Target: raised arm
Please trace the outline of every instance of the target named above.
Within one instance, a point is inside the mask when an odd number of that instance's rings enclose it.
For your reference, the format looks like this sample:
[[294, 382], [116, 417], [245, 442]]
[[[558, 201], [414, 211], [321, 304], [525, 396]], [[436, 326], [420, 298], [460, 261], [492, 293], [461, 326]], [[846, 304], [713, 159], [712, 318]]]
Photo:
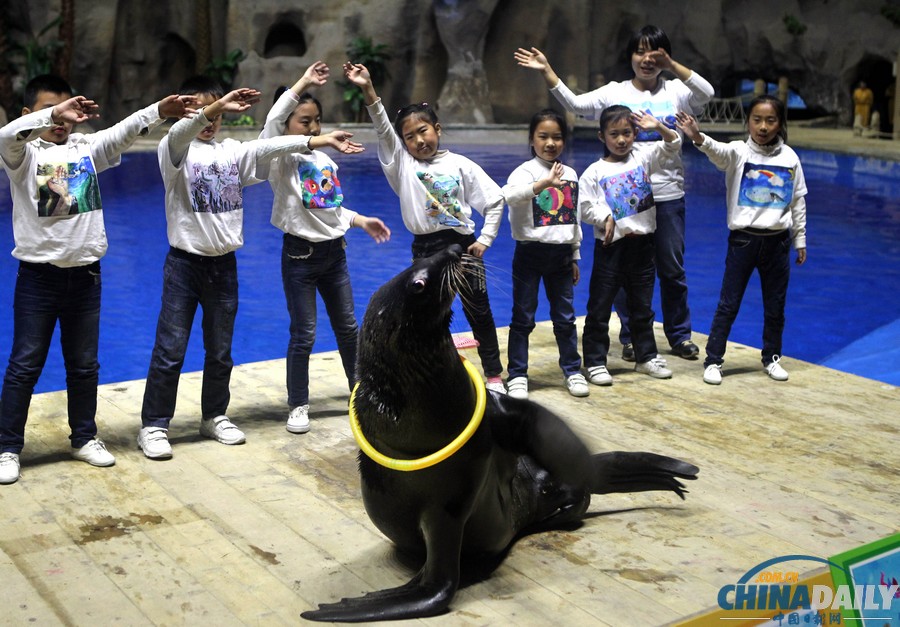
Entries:
[[560, 81], [557, 74], [555, 73], [545, 55], [538, 48], [532, 47], [529, 49], [519, 48], [514, 54], [514, 58], [520, 66], [539, 71], [542, 75], [549, 89], [555, 88]]
[[319, 87], [326, 83], [330, 73], [328, 65], [321, 61], [316, 61], [307, 68], [304, 73], [291, 88], [287, 90], [278, 98], [269, 111], [260, 138], [266, 138], [275, 137], [283, 134], [286, 126], [286, 120], [297, 106], [299, 96], [313, 87]]
[[367, 106], [374, 104], [379, 98], [374, 88], [369, 70], [362, 64], [356, 64], [349, 61], [343, 64], [343, 70], [346, 78], [361, 89], [364, 97], [364, 101]]

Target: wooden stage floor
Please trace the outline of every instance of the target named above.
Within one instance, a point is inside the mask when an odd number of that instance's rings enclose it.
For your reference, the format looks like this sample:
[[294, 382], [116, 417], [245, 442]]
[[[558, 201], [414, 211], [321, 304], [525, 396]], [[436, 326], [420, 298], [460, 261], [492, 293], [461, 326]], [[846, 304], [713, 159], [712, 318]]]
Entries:
[[[150, 461], [135, 447], [143, 385], [142, 380], [101, 386], [98, 416], [101, 436], [118, 459], [114, 468], [96, 469], [69, 457], [64, 391], [39, 395], [32, 402], [19, 483], [0, 487], [0, 605], [7, 625], [275, 625], [299, 623], [299, 613], [320, 603], [405, 582], [412, 574], [366, 517], [359, 495], [355, 445], [348, 429], [346, 387], [336, 353], [314, 354], [312, 365], [313, 427], [307, 435], [292, 435], [285, 431], [284, 360], [242, 365], [234, 371], [230, 416], [248, 434], [247, 444], [230, 448], [198, 436], [200, 374], [184, 374], [171, 434], [173, 460]], [[685, 502], [666, 492], [595, 497], [585, 523], [577, 530], [546, 533], [521, 539], [491, 578], [459, 590], [449, 614], [427, 621], [435, 625], [667, 625], [716, 605], [718, 590], [764, 560], [792, 553], [827, 557], [899, 531], [898, 462], [900, 389], [785, 357], [790, 382], [771, 382], [761, 368], [758, 350], [731, 344], [721, 387], [702, 383], [702, 362], [667, 358], [675, 378], [664, 382], [631, 372], [614, 341], [609, 367], [616, 381], [611, 388], [592, 387], [588, 399], [570, 398], [562, 385], [551, 327], [542, 322], [532, 336], [532, 399], [556, 408], [595, 450], [647, 450], [684, 458], [702, 469]]]

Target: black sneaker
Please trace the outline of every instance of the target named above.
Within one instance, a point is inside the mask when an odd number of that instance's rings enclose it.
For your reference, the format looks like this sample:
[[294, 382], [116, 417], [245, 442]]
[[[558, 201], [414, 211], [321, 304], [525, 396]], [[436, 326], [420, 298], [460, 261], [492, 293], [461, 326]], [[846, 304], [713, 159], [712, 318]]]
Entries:
[[697, 358], [699, 354], [699, 348], [690, 340], [685, 340], [672, 348], [671, 353], [682, 358], [692, 360]]
[[629, 362], [635, 362], [635, 354], [632, 342], [627, 344], [623, 345], [622, 356], [622, 360]]

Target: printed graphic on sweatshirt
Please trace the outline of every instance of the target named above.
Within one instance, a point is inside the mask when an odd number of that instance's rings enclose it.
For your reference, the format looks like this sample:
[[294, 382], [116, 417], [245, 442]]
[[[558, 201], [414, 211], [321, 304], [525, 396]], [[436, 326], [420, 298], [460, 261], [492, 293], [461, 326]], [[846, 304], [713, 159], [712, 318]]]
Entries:
[[777, 210], [783, 213], [790, 205], [793, 198], [794, 176], [794, 169], [789, 167], [746, 163], [740, 183], [739, 204], [743, 206]]
[[465, 218], [457, 198], [459, 191], [459, 177], [448, 175], [436, 175], [430, 172], [417, 172], [417, 176], [424, 186], [426, 193], [426, 204], [424, 210], [429, 220], [436, 224], [449, 227], [456, 227], [465, 225]]
[[297, 166], [301, 184], [303, 205], [308, 208], [333, 208], [341, 206], [343, 198], [341, 186], [333, 167], [328, 164], [320, 169], [314, 162], [303, 161]]
[[40, 163], [37, 170], [38, 202], [38, 217], [47, 217], [70, 216], [102, 209], [97, 175], [90, 157], [84, 156], [76, 163]]
[[223, 163], [215, 162], [210, 164], [194, 163], [189, 178], [189, 186], [192, 208], [194, 212], [205, 213], [223, 213], [242, 209], [242, 191], [237, 163]]
[[549, 188], [544, 190], [537, 196], [532, 199], [533, 227], [540, 227], [577, 224], [576, 208], [577, 204], [578, 183], [574, 181], [564, 181], [561, 188]]
[[[676, 130], [675, 119], [677, 111], [674, 102], [659, 102], [647, 100], [643, 101], [630, 103], [626, 102], [621, 103], [628, 107], [634, 112], [641, 112], [652, 115], [670, 129]], [[663, 138], [657, 130], [646, 130], [638, 128], [635, 138], [636, 142], [655, 141], [659, 141]]]
[[599, 183], [612, 214], [613, 219], [617, 222], [652, 208], [655, 204], [649, 175], [641, 165], [633, 169], [608, 177], [602, 178]]

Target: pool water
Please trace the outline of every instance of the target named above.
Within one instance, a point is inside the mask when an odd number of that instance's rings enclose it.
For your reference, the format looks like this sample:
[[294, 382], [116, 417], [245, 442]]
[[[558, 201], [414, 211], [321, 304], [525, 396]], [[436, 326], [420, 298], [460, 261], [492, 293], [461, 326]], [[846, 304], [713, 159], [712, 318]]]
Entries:
[[[900, 386], [900, 163], [798, 149], [808, 184], [808, 263], [793, 267], [787, 303], [784, 354]], [[110, 249], [102, 261], [103, 284], [100, 346], [101, 384], [146, 377], [159, 309], [163, 260], [168, 249], [163, 201], [164, 193], [154, 153], [128, 153], [121, 166], [99, 175]], [[236, 364], [284, 357], [288, 340], [288, 318], [280, 277], [281, 232], [269, 223], [272, 194], [267, 182], [245, 188], [245, 246], [238, 251], [240, 298], [233, 349]], [[412, 237], [401, 223], [397, 201], [378, 165], [374, 145], [363, 155], [337, 157], [347, 207], [382, 218], [394, 232], [390, 242], [378, 246], [358, 228], [348, 232], [348, 256], [358, 319], [375, 289], [409, 263]], [[708, 334], [720, 287], [727, 239], [724, 203], [724, 177], [691, 145], [684, 150], [687, 199], [686, 261], [693, 329]], [[17, 261], [7, 254], [13, 249], [9, 184], [5, 173], [0, 176], [0, 344], [0, 366], [5, 370], [12, 339], [12, 301]], [[509, 325], [511, 309], [511, 263], [514, 245], [506, 218], [498, 238], [486, 255], [492, 308], [498, 326]], [[517, 165], [529, 158], [523, 135], [522, 146], [447, 146], [478, 161], [500, 185]], [[762, 309], [758, 278], [753, 275], [730, 339], [751, 346], [761, 345]], [[65, 371], [56, 337], [36, 392], [65, 389]], [[586, 226], [582, 254], [582, 280], [576, 290], [576, 306], [580, 316], [586, 307], [593, 241], [591, 228]], [[566, 161], [581, 173], [597, 156], [598, 142], [577, 139]], [[185, 364], [185, 372], [202, 369], [203, 355], [198, 313]], [[320, 302], [316, 352], [335, 350], [336, 344]], [[469, 330], [458, 306], [453, 332]], [[543, 296], [537, 318], [550, 319]]]

